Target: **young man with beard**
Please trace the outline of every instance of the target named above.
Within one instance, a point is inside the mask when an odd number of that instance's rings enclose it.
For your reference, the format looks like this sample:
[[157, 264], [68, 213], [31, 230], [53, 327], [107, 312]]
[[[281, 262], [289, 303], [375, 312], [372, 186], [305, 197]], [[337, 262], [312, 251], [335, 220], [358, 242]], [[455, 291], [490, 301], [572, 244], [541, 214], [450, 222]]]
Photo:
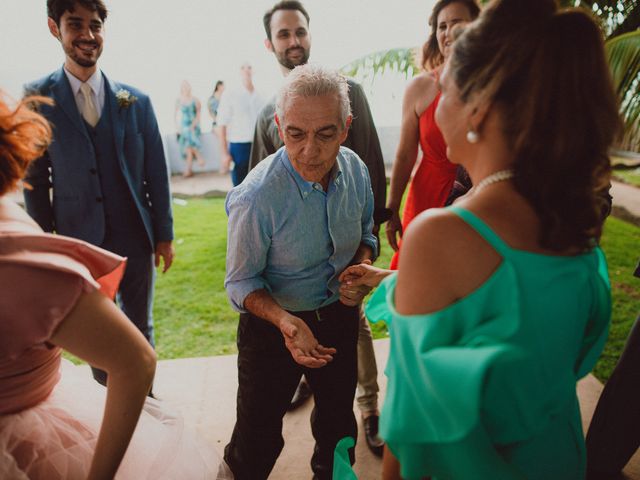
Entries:
[[[62, 46], [65, 56], [64, 66], [47, 76], [26, 86], [27, 93], [50, 97], [55, 102], [53, 106], [42, 106], [42, 113], [54, 126], [54, 139], [46, 153], [32, 165], [25, 180], [33, 188], [24, 190], [26, 209], [45, 232], [52, 232], [77, 238], [127, 257], [127, 267], [117, 297], [120, 307], [144, 335], [150, 344], [154, 344], [152, 309], [155, 268], [164, 260], [164, 273], [170, 268], [174, 254], [172, 245], [173, 227], [167, 167], [157, 123], [149, 97], [133, 87], [118, 83], [107, 77], [96, 65], [103, 50], [104, 28], [107, 10], [102, 0], [47, 0], [49, 30]], [[101, 383], [106, 383], [106, 374], [94, 368], [94, 377]]]
[[[354, 151], [363, 161], [367, 167], [370, 176], [374, 199], [374, 232], [377, 236], [380, 224], [386, 220], [386, 180], [384, 163], [378, 137], [367, 100], [361, 86], [353, 80], [348, 79], [350, 105], [354, 119], [343, 145]], [[264, 14], [263, 21], [266, 34], [265, 47], [274, 54], [285, 77], [297, 66], [308, 63], [311, 46], [311, 36], [309, 30], [309, 16], [303, 5], [295, 0], [285, 0], [276, 4]], [[358, 387], [357, 402], [364, 422], [367, 444], [374, 454], [381, 456], [383, 448], [383, 442], [378, 435], [378, 423], [379, 415], [377, 401], [378, 397], [377, 370], [370, 326], [361, 311], [358, 344]], [[274, 118], [275, 108], [275, 97], [262, 110], [258, 117], [251, 152], [250, 169], [283, 146]], [[311, 394], [309, 387], [303, 380], [293, 398], [291, 408], [295, 408], [303, 403]]]

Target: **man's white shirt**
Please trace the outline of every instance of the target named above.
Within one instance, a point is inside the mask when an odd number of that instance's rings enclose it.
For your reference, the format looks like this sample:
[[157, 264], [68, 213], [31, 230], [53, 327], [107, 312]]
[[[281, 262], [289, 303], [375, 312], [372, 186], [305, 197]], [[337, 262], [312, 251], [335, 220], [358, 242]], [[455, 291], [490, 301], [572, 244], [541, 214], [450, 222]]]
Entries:
[[222, 94], [218, 110], [217, 121], [218, 125], [227, 127], [227, 138], [228, 142], [237, 143], [245, 143], [253, 141], [255, 126], [258, 115], [265, 103], [263, 97], [254, 89], [252, 93], [243, 87], [232, 90], [227, 90]]
[[[98, 118], [101, 116], [105, 100], [105, 83], [104, 78], [99, 68], [94, 73], [86, 82], [91, 88], [91, 94], [98, 113]], [[83, 82], [77, 78], [64, 67], [64, 71], [69, 81], [79, 113], [83, 111], [85, 99], [80, 89]]]

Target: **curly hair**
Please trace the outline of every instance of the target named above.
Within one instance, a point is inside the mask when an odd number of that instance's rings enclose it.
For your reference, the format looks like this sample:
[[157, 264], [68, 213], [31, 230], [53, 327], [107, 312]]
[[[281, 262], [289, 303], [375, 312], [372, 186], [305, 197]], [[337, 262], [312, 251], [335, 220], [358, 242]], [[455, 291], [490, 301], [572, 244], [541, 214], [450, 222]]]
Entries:
[[449, 66], [463, 102], [475, 104], [484, 101], [499, 107], [503, 118], [503, 132], [514, 154], [514, 186], [532, 205], [541, 220], [540, 246], [558, 251], [572, 248], [582, 250], [590, 248], [601, 233], [603, 221], [603, 193], [608, 189], [610, 176], [609, 148], [621, 130], [618, 104], [605, 56], [602, 32], [588, 13], [576, 8], [558, 10], [555, 0], [494, 0], [483, 11], [477, 21], [468, 25], [456, 40]]
[[73, 12], [77, 4], [93, 12], [97, 12], [102, 22], [106, 20], [108, 13], [106, 6], [102, 0], [47, 0], [47, 15], [54, 20], [57, 25], [60, 26], [60, 19], [66, 11]]
[[51, 100], [43, 97], [29, 97], [24, 99], [14, 108], [9, 106], [4, 95], [0, 91], [0, 197], [15, 187], [18, 181], [22, 179], [30, 163], [45, 152], [51, 140], [51, 127], [45, 118], [31, 109], [31, 107], [41, 103], [52, 104]]
[[475, 0], [439, 0], [434, 7], [427, 24], [432, 28], [428, 39], [422, 47], [422, 58], [419, 66], [426, 70], [432, 70], [438, 67], [445, 61], [438, 45], [437, 35], [438, 17], [442, 10], [451, 4], [458, 3], [466, 7], [472, 20], [476, 19], [480, 13], [480, 8]]

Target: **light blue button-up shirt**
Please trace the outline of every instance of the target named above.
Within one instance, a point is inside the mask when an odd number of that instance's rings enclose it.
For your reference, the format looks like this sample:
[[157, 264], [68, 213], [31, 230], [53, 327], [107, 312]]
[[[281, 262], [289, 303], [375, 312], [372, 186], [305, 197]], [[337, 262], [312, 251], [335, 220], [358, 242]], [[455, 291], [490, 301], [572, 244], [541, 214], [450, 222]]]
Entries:
[[281, 307], [290, 311], [313, 310], [334, 302], [339, 298], [339, 275], [349, 265], [361, 243], [369, 246], [377, 255], [377, 241], [372, 233], [374, 204], [368, 171], [365, 165], [354, 152], [344, 147], [340, 149], [327, 191], [323, 192], [321, 184], [305, 181], [290, 163], [286, 150], [284, 146], [277, 152], [258, 164], [240, 184], [228, 193], [225, 206], [229, 219], [225, 287], [233, 308], [244, 313], [244, 300], [250, 293], [259, 289], [266, 289]]

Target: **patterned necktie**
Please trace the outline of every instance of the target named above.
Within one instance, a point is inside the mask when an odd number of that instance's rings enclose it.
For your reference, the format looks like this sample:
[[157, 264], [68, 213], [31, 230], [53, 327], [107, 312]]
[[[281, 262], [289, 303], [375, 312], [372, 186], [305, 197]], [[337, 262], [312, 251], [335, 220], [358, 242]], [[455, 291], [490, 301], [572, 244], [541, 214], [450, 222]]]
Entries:
[[93, 99], [92, 90], [89, 84], [85, 83], [82, 83], [80, 89], [82, 93], [84, 98], [84, 102], [83, 107], [81, 113], [83, 117], [88, 124], [93, 127], [97, 124], [99, 119], [99, 115], [95, 104]]

